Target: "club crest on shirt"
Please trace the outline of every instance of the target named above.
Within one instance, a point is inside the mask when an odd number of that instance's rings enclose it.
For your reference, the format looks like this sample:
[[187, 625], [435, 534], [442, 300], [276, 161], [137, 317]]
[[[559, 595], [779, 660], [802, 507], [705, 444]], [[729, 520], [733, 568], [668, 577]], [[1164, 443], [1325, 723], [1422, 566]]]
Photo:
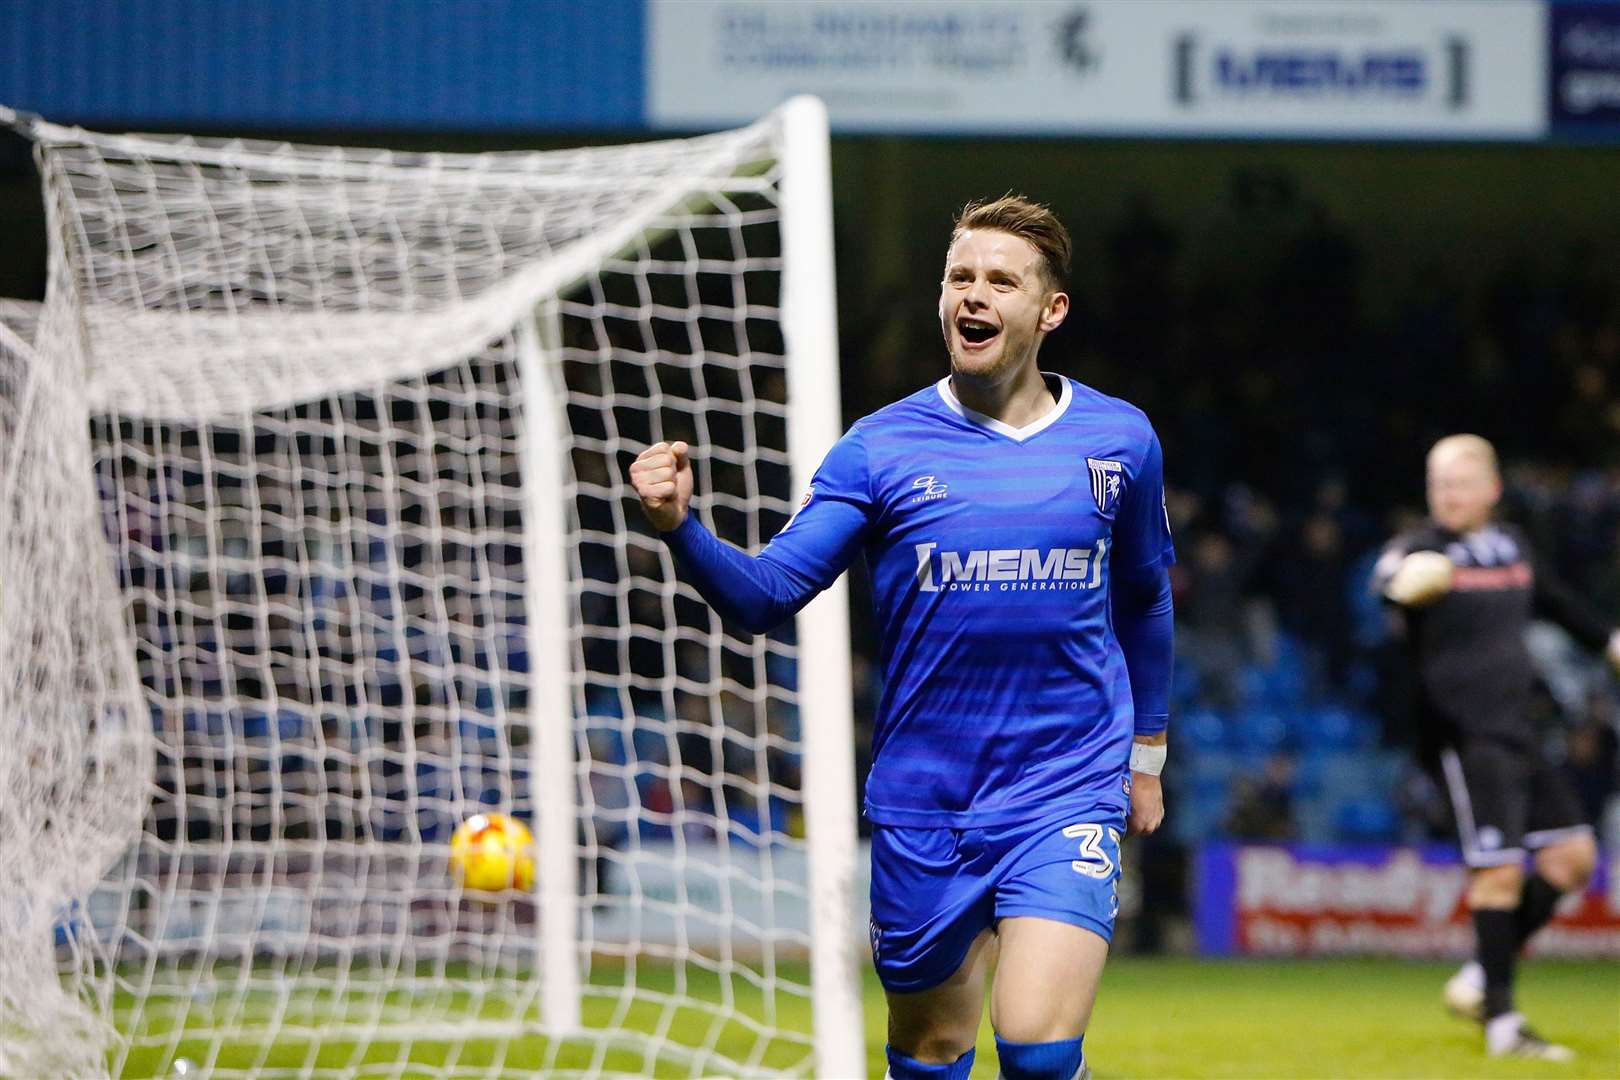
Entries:
[[1123, 486], [1123, 466], [1119, 461], [1087, 457], [1087, 463], [1090, 473], [1092, 493], [1099, 512], [1106, 513], [1115, 508]]
[[801, 512], [811, 503], [814, 496], [814, 490], [813, 486], [806, 490], [800, 501], [793, 511], [787, 522], [783, 527], [784, 529], [795, 521]]

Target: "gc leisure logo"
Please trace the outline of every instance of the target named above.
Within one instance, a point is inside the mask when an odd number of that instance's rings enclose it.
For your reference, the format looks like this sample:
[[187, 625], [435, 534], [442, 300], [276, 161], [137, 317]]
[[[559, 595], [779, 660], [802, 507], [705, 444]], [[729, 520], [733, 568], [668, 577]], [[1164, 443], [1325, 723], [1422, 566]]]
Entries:
[[910, 498], [912, 503], [942, 499], [948, 496], [947, 484], [939, 481], [934, 475], [924, 475], [916, 478], [911, 486], [920, 493]]

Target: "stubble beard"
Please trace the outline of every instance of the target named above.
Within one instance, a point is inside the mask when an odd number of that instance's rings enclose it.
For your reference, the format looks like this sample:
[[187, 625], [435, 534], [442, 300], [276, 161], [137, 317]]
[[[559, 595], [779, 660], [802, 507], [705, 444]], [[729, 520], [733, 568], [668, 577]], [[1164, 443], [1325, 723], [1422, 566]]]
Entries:
[[996, 349], [988, 355], [963, 354], [955, 345], [955, 339], [947, 339], [947, 351], [953, 375], [959, 375], [971, 379], [994, 383], [1012, 375], [1032, 359], [1029, 350], [1010, 350], [1004, 329], [1003, 336]]

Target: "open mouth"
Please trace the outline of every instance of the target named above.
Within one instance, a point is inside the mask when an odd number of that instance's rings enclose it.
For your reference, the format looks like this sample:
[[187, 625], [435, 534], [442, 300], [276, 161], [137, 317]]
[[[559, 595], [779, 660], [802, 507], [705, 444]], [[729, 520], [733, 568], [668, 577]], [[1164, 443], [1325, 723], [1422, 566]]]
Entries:
[[973, 345], [981, 345], [994, 339], [1000, 332], [1000, 328], [983, 320], [968, 316], [964, 316], [957, 319], [956, 323], [959, 334], [965, 343]]

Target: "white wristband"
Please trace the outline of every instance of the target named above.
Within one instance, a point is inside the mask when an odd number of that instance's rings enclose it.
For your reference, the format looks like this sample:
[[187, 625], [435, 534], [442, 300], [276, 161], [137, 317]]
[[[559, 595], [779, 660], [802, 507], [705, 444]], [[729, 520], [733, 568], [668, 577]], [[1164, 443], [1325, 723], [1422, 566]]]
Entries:
[[1133, 742], [1130, 756], [1129, 767], [1131, 772], [1154, 776], [1160, 776], [1167, 758], [1167, 747], [1163, 745], [1151, 745]]

